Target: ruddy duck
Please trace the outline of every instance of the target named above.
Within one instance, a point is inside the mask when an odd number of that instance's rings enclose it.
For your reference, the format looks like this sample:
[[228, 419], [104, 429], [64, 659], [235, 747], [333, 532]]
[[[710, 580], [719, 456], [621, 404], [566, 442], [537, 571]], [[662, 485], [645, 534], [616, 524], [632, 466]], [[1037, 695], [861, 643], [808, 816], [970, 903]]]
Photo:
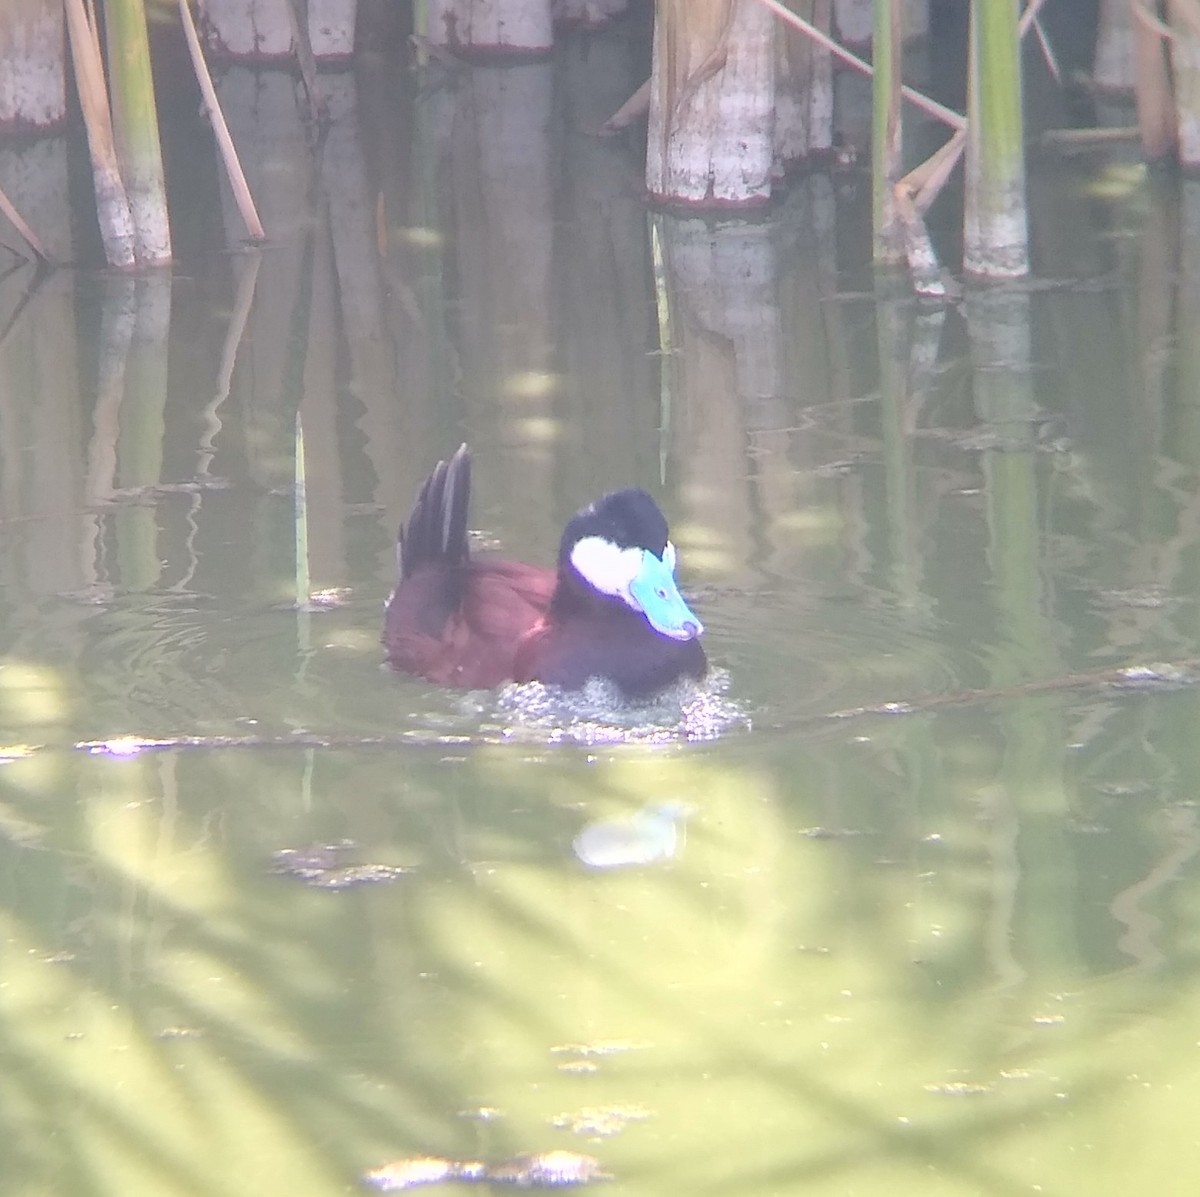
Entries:
[[488, 689], [507, 681], [537, 681], [574, 690], [595, 676], [613, 682], [626, 698], [647, 698], [682, 678], [702, 678], [708, 668], [699, 639], [704, 627], [679, 593], [674, 577], [676, 555], [663, 514], [649, 494], [639, 488], [614, 491], [579, 511], [565, 526], [555, 569], [471, 555], [468, 544], [467, 515], [470, 491], [470, 453], [464, 444], [449, 461], [440, 462], [422, 487], [398, 540], [398, 580], [386, 606], [383, 639], [391, 665], [441, 685]]

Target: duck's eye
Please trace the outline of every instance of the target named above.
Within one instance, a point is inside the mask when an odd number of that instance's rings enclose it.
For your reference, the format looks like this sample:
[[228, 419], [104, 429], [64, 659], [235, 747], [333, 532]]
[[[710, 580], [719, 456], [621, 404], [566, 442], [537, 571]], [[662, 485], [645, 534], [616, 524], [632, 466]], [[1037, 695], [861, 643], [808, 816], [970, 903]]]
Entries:
[[668, 597], [668, 593], [665, 588], [659, 587], [656, 591], [657, 597], [664, 600]]

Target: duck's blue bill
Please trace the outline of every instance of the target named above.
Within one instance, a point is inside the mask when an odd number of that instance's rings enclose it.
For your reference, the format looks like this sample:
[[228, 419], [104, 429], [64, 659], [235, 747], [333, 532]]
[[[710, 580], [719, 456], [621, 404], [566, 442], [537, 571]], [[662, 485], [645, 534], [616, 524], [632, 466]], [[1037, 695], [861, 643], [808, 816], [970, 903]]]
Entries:
[[641, 568], [629, 587], [629, 592], [655, 630], [673, 639], [684, 641], [696, 638], [703, 633], [703, 626], [681, 596], [671, 572], [667, 565], [650, 551], [643, 551]]

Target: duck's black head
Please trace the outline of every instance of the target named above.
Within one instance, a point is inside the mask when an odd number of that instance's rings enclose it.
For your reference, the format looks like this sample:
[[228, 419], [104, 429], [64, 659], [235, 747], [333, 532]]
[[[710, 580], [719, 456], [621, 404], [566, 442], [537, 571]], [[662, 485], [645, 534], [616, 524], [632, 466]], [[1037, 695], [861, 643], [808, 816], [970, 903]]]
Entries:
[[685, 641], [697, 638], [704, 628], [681, 596], [674, 580], [676, 553], [669, 539], [667, 520], [652, 497], [644, 490], [633, 488], [612, 492], [577, 513], [566, 525], [560, 546], [558, 565], [561, 582], [621, 603], [633, 611], [642, 614], [655, 631], [674, 640]]

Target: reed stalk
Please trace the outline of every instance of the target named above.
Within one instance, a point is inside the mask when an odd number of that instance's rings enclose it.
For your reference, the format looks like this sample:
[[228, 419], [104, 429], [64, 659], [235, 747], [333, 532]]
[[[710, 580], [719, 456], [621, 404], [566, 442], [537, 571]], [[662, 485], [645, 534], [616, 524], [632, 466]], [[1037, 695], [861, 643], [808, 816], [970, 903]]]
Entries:
[[234, 198], [250, 239], [257, 241], [266, 240], [266, 234], [259, 217], [219, 102], [204, 57], [199, 37], [187, 0], [178, 0], [181, 20], [187, 45], [203, 100], [226, 171]]
[[62, 129], [67, 121], [67, 102], [64, 63], [64, 16], [62, 0], [5, 0], [0, 5], [0, 125], [6, 134], [30, 134], [38, 136]]
[[293, 510], [295, 561], [294, 587], [295, 593], [295, 608], [299, 615], [298, 624], [298, 638], [302, 652], [307, 652], [310, 645], [310, 623], [307, 617], [311, 615], [311, 577], [309, 547], [305, 449], [302, 418], [297, 410], [294, 429], [294, 457]]
[[968, 68], [968, 126], [964, 228], [964, 271], [983, 277], [1021, 277], [1029, 272], [1021, 84], [1019, 22], [1016, 7], [996, 0], [972, 0]]
[[760, 205], [769, 199], [773, 180], [776, 41], [774, 25], [765, 9], [741, 0], [660, 0], [656, 7], [646, 161], [646, 184], [651, 197], [664, 202], [702, 208]]
[[256, 284], [262, 258], [261, 251], [250, 250], [240, 256], [236, 271], [237, 283], [235, 298], [223, 344], [214, 395], [200, 414], [205, 430], [200, 442], [196, 472], [197, 477], [208, 477], [212, 461], [216, 454], [216, 439], [221, 430], [220, 409], [229, 396], [239, 348], [244, 340], [254, 298]]
[[660, 394], [659, 447], [659, 484], [665, 486], [672, 428], [672, 381], [674, 373], [673, 357], [675, 350], [669, 280], [663, 249], [663, 217], [661, 213], [653, 213], [649, 216], [651, 259], [654, 279], [656, 308], [659, 338]]
[[[171, 276], [164, 272], [147, 273], [132, 282], [123, 302], [132, 297], [133, 325], [124, 349], [125, 355], [116, 461], [118, 486], [136, 492], [154, 488], [163, 481], [168, 385], [168, 350], [171, 308]], [[158, 508], [137, 504], [114, 521], [122, 588], [131, 591], [146, 591], [157, 586], [163, 571]]]
[[1162, 29], [1158, 22], [1142, 19], [1146, 11], [1147, 0], [1133, 0], [1135, 95], [1138, 126], [1143, 158], [1150, 163], [1166, 161], [1174, 157], [1176, 150], [1176, 130], [1170, 74]]
[[[757, 0], [761, 4], [787, 24], [801, 31], [818, 45], [829, 51], [831, 55], [854, 70], [869, 77], [874, 74], [872, 65], [851, 52], [814, 24], [805, 20], [778, 0]], [[965, 127], [965, 117], [906, 85], [901, 85], [901, 93], [904, 99], [936, 119], [956, 130]]]
[[430, 56], [428, 48], [431, 44], [429, 39], [428, 0], [413, 0], [412, 11], [412, 41], [415, 51], [416, 65], [422, 68], [426, 66]]
[[328, 100], [320, 84], [310, 35], [307, 4], [302, 0], [288, 0], [287, 6], [291, 22], [294, 48], [309, 107], [310, 119], [320, 128], [328, 124], [330, 117]]
[[873, 169], [873, 256], [877, 263], [896, 263], [904, 257], [902, 220], [896, 204], [894, 188], [902, 172], [902, 131], [901, 108], [902, 64], [902, 7], [890, 0], [874, 0], [874, 66], [872, 147]]
[[1192, 174], [1200, 169], [1200, 4], [1195, 0], [1167, 0], [1166, 11], [1170, 32], [1170, 49], [1174, 88], [1175, 123], [1178, 159], [1181, 166]]
[[0, 187], [0, 211], [12, 224], [39, 260], [43, 262], [49, 262], [49, 257], [36, 235], [4, 192]]
[[106, 27], [116, 145], [134, 227], [135, 255], [140, 265], [168, 265], [172, 259], [171, 238], [149, 44], [143, 0], [105, 0]]
[[889, 586], [905, 612], [915, 613], [923, 605], [919, 548], [921, 523], [918, 479], [917, 448], [908, 425], [914, 402], [910, 372], [910, 323], [911, 307], [907, 293], [902, 293], [895, 278], [883, 275], [877, 280], [876, 327], [879, 369], [879, 408], [884, 508], [887, 529]]
[[103, 67], [96, 34], [81, 0], [65, 0], [65, 6], [70, 46], [80, 104], [84, 119], [92, 165], [97, 214], [106, 259], [111, 267], [131, 270], [135, 265], [135, 237], [132, 215], [118, 165]]

